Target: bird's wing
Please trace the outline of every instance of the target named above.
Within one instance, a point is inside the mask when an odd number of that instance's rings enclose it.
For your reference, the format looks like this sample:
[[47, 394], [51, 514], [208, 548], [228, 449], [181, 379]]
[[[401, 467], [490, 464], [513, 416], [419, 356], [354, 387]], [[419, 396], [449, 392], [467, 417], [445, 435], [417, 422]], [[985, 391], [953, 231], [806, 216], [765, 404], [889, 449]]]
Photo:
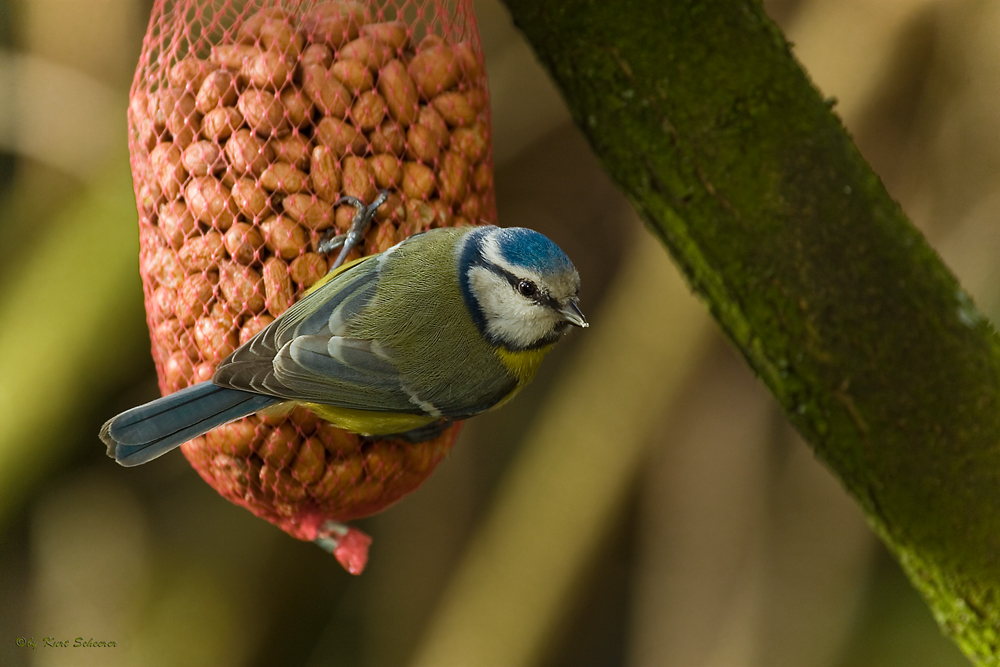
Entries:
[[422, 414], [426, 412], [405, 388], [404, 382], [389, 353], [375, 341], [357, 339], [344, 335], [348, 324], [372, 299], [378, 282], [379, 261], [374, 259], [360, 262], [335, 276], [316, 290], [309, 293], [218, 366], [212, 381], [218, 385], [289, 399], [370, 411]]

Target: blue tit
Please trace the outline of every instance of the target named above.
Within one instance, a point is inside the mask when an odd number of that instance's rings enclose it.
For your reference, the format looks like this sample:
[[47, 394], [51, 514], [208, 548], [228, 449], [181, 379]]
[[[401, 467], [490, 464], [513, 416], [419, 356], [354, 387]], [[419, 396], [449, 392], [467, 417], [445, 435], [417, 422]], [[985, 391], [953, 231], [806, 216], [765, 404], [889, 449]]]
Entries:
[[571, 326], [588, 327], [578, 304], [579, 274], [566, 254], [547, 237], [528, 229], [488, 227], [440, 228], [411, 237], [380, 254], [363, 258], [332, 271], [298, 302], [218, 365], [212, 379], [119, 414], [104, 424], [100, 434], [111, 456], [124, 466], [140, 465], [218, 426], [259, 411], [276, 414], [302, 404], [339, 428], [367, 436], [401, 436], [416, 442], [438, 433], [446, 426], [504, 404], [533, 378], [543, 358]]

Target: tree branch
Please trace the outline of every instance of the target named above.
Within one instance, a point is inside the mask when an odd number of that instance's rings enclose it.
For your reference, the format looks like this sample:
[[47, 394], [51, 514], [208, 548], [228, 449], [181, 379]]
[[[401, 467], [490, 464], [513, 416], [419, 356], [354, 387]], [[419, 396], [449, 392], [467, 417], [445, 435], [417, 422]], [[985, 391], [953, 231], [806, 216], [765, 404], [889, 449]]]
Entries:
[[893, 550], [945, 629], [976, 664], [997, 666], [1000, 624], [1000, 341], [944, 264], [891, 198], [791, 54], [788, 45], [756, 0], [506, 0], [515, 20], [561, 88], [574, 117], [609, 172], [705, 300], [717, 320], [786, 410], [789, 418], [860, 503], [874, 529]]

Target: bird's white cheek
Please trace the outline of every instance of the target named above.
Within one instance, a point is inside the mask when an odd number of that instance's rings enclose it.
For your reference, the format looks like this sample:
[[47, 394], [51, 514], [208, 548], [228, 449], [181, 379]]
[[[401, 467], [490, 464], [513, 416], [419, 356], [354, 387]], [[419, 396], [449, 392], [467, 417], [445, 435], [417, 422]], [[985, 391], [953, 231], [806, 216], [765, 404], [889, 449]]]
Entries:
[[516, 347], [528, 347], [550, 334], [555, 323], [544, 308], [538, 306], [514, 291], [505, 279], [482, 267], [473, 267], [470, 272], [470, 286], [485, 316], [487, 333]]

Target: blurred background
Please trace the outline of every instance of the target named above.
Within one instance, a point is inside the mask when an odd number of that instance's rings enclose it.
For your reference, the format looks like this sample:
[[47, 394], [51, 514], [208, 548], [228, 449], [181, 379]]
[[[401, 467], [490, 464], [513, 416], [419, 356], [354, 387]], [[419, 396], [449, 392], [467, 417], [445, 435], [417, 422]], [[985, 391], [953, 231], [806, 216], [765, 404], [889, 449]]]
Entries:
[[[583, 305], [593, 328], [572, 334], [513, 405], [469, 423], [452, 454], [421, 489], [386, 511], [357, 524], [375, 538], [364, 576], [351, 577], [327, 554], [224, 501], [176, 454], [134, 470], [112, 464], [95, 434], [106, 417], [157, 395], [138, 277], [136, 214], [128, 166], [124, 108], [152, 0], [0, 0], [0, 246], [7, 248], [0, 270], [0, 615], [0, 665], [389, 666], [936, 667], [966, 664], [844, 492], [787, 425], [775, 403], [721, 335], [602, 171], [547, 78], [498, 0], [475, 1], [491, 85], [498, 201], [501, 224], [534, 227], [556, 240], [576, 262], [583, 279]], [[764, 3], [887, 186], [960, 278], [980, 308], [995, 318], [1000, 311], [1000, 224], [1000, 6], [985, 0], [771, 0]], [[114, 649], [43, 649], [44, 637], [117, 642]], [[21, 636], [40, 644], [34, 649], [15, 645]]]

